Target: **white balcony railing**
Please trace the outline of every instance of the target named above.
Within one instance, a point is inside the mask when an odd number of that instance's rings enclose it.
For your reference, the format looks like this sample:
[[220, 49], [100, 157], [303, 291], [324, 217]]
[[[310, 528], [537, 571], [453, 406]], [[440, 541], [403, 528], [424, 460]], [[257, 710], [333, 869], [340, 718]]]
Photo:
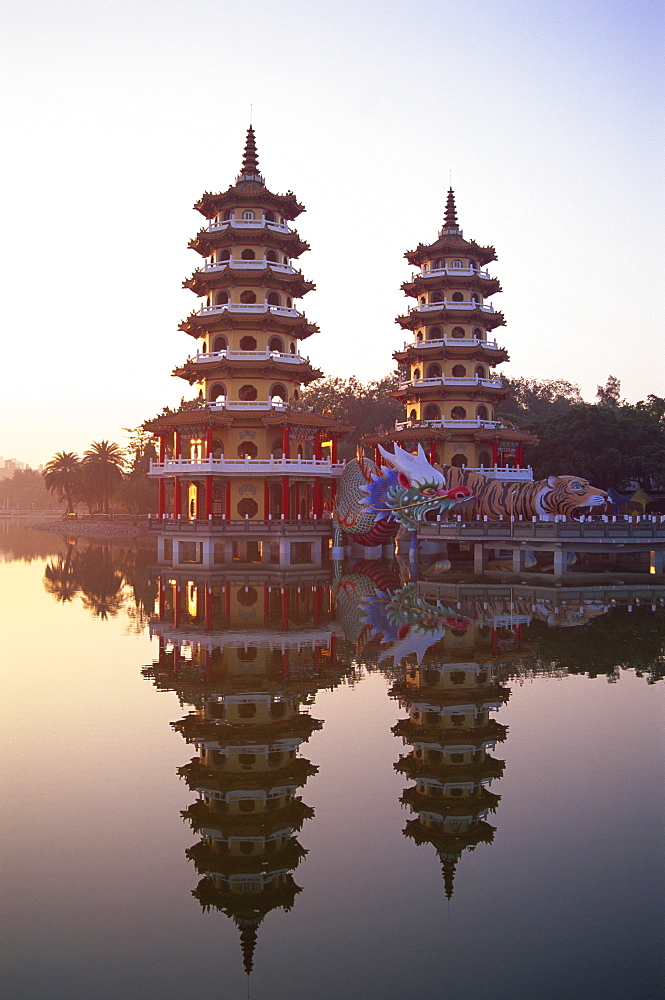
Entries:
[[303, 314], [299, 313], [295, 308], [272, 305], [265, 302], [261, 303], [240, 303], [229, 302], [221, 304], [202, 306], [196, 315], [211, 315], [226, 312], [246, 314], [248, 313], [252, 314], [269, 313], [291, 317], [302, 317]]
[[260, 412], [273, 410], [282, 411], [288, 408], [288, 403], [280, 400], [276, 401], [269, 400], [265, 401], [255, 400], [249, 401], [221, 399], [220, 400], [208, 401], [206, 405], [210, 410], [247, 411], [260, 411]]
[[266, 228], [270, 230], [287, 233], [290, 232], [289, 228], [285, 223], [281, 223], [270, 221], [263, 219], [243, 220], [231, 218], [233, 219], [218, 221], [211, 221], [208, 226], [208, 232], [214, 232], [228, 228], [241, 229], [259, 229]]
[[197, 353], [196, 357], [193, 357], [187, 360], [199, 362], [211, 362], [225, 359], [232, 360], [267, 360], [271, 359], [282, 363], [299, 364], [309, 363], [310, 359], [299, 354], [293, 354], [267, 350], [243, 351], [227, 349], [216, 352]]
[[418, 341], [404, 342], [403, 350], [406, 350], [412, 347], [419, 348], [459, 347], [467, 348], [479, 346], [492, 350], [499, 350], [496, 339], [491, 341], [472, 338], [468, 339], [446, 338]]
[[220, 271], [227, 268], [242, 270], [263, 270], [267, 268], [279, 273], [296, 274], [295, 270], [291, 265], [280, 263], [263, 258], [258, 260], [247, 260], [232, 258], [227, 260], [215, 261], [208, 260], [205, 264], [203, 270], [208, 273], [213, 272]]
[[412, 419], [394, 424], [397, 429], [403, 429], [425, 427], [452, 429], [476, 429], [480, 428], [491, 429], [495, 429], [503, 426], [502, 421], [493, 421], [481, 419], [468, 420], [464, 419], [449, 419], [441, 418], [436, 420], [424, 420]]
[[400, 383], [399, 389], [404, 389], [412, 387], [444, 386], [457, 387], [463, 387], [467, 386], [471, 387], [478, 386], [495, 389], [503, 387], [501, 378], [482, 378], [478, 376], [472, 377], [455, 377], [441, 376], [437, 378], [416, 379]]
[[444, 308], [458, 311], [472, 311], [479, 310], [486, 313], [494, 313], [493, 305], [489, 303], [455, 301], [447, 299], [438, 302], [422, 303], [410, 310], [412, 312], [418, 311], [423, 312], [440, 310]]
[[161, 462], [151, 460], [149, 476], [170, 476], [191, 473], [210, 474], [239, 475], [243, 474], [260, 475], [272, 474], [277, 475], [325, 475], [340, 476], [345, 466], [344, 462], [332, 462], [328, 459], [280, 458], [271, 457], [267, 459], [231, 458], [218, 458], [196, 459], [180, 457], [182, 458], [168, 458]]
[[442, 276], [476, 276], [485, 279], [492, 279], [490, 273], [485, 269], [446, 266], [442, 268], [423, 269], [419, 272], [412, 275], [412, 280], [418, 277], [426, 278]]

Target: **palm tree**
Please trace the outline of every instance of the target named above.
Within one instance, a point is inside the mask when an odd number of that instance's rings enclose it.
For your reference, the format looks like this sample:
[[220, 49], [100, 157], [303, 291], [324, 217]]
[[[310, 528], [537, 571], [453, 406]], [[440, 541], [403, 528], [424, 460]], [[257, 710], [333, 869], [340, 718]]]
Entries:
[[70, 452], [57, 452], [44, 468], [43, 475], [46, 487], [51, 492], [56, 493], [60, 501], [65, 500], [67, 505], [67, 514], [73, 513], [73, 505], [75, 493], [80, 482], [81, 464], [78, 454]]
[[125, 457], [121, 448], [115, 443], [109, 443], [106, 439], [99, 442], [93, 442], [90, 448], [85, 451], [82, 461], [82, 465], [90, 486], [101, 499], [104, 514], [109, 512], [109, 498], [116, 489], [122, 480], [125, 467]]

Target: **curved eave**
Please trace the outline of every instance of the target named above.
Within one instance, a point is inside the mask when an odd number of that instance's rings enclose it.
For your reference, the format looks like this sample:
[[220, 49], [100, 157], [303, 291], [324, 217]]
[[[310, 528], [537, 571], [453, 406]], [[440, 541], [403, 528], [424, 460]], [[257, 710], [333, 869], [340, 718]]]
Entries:
[[383, 445], [394, 442], [404, 442], [411, 444], [427, 441], [439, 441], [444, 442], [451, 439], [451, 433], [447, 428], [427, 427], [420, 427], [389, 431], [360, 436], [361, 443], [373, 446], [379, 444]]
[[464, 256], [475, 258], [483, 266], [497, 259], [495, 248], [491, 246], [481, 246], [473, 241], [467, 241], [461, 236], [454, 234], [448, 234], [441, 237], [431, 245], [419, 244], [415, 251], [408, 251], [403, 255], [409, 263], [415, 266], [420, 266], [431, 258], [444, 253], [457, 253]]
[[206, 295], [208, 291], [224, 286], [254, 286], [279, 288], [294, 298], [301, 298], [308, 292], [316, 289], [315, 283], [304, 279], [300, 271], [293, 274], [287, 274], [267, 268], [260, 270], [249, 269], [245, 270], [227, 267], [222, 270], [207, 272], [197, 269], [191, 277], [182, 282], [183, 288], [189, 289], [199, 296]]
[[223, 359], [216, 363], [189, 362], [173, 371], [172, 375], [185, 379], [191, 384], [212, 377], [242, 377], [275, 378], [300, 384], [307, 384], [322, 377], [323, 372], [314, 368], [308, 363], [297, 364], [282, 363], [275, 361], [229, 361]]
[[427, 278], [419, 276], [410, 281], [404, 282], [401, 287], [405, 294], [412, 297], [417, 297], [421, 294], [428, 293], [433, 290], [458, 289], [469, 289], [487, 297], [502, 291], [499, 280], [495, 278], [483, 279], [476, 276], [469, 277], [448, 275], [434, 276]]
[[440, 311], [429, 310], [423, 311], [415, 309], [406, 315], [397, 317], [396, 322], [404, 329], [415, 329], [426, 325], [452, 323], [457, 323], [461, 324], [474, 323], [486, 329], [494, 329], [505, 324], [505, 318], [502, 312], [485, 312], [480, 309], [470, 310], [456, 310], [443, 307]]
[[221, 210], [231, 207], [257, 206], [277, 211], [286, 219], [290, 221], [305, 211], [304, 206], [298, 202], [294, 194], [290, 191], [283, 195], [271, 192], [262, 184], [244, 181], [229, 187], [226, 191], [219, 193], [204, 192], [200, 199], [194, 204], [194, 208], [207, 218], [211, 218]]
[[304, 252], [310, 249], [309, 244], [300, 238], [298, 234], [294, 232], [287, 233], [265, 227], [253, 229], [242, 229], [231, 227], [226, 227], [212, 232], [206, 229], [201, 230], [188, 244], [189, 248], [193, 249], [203, 256], [210, 256], [213, 250], [239, 244], [262, 247], [277, 247], [284, 251], [290, 258], [297, 258]]
[[468, 358], [475, 361], [480, 360], [492, 365], [497, 365], [509, 361], [508, 352], [503, 348], [490, 349], [475, 342], [461, 341], [459, 347], [447, 345], [443, 347], [423, 348], [409, 347], [405, 350], [393, 352], [393, 358], [401, 364], [431, 361], [435, 360], [440, 361], [450, 358], [455, 359]]
[[177, 430], [185, 426], [213, 427], [228, 428], [233, 424], [233, 416], [211, 411], [207, 409], [198, 408], [192, 410], [176, 411], [160, 415], [144, 423], [143, 428], [156, 434]]
[[346, 424], [334, 417], [300, 410], [286, 410], [268, 414], [263, 417], [261, 422], [268, 427], [296, 427], [315, 431], [324, 430], [337, 434], [349, 433], [355, 429], [352, 425]]
[[498, 387], [477, 386], [459, 387], [439, 384], [435, 386], [412, 387], [393, 391], [388, 394], [397, 400], [417, 401], [421, 399], [463, 400], [471, 399], [481, 401], [493, 399], [498, 400], [505, 398], [510, 394], [510, 389], [506, 387]]
[[537, 444], [539, 440], [537, 436], [527, 431], [522, 431], [515, 428], [501, 427], [496, 429], [477, 429], [474, 433], [475, 439], [479, 441], [498, 440], [527, 444]]
[[292, 317], [263, 313], [244, 314], [224, 312], [218, 314], [204, 315], [192, 314], [177, 328], [195, 338], [199, 338], [210, 331], [237, 329], [263, 330], [267, 333], [289, 333], [299, 339], [304, 339], [320, 331], [318, 326], [307, 321], [305, 317]]

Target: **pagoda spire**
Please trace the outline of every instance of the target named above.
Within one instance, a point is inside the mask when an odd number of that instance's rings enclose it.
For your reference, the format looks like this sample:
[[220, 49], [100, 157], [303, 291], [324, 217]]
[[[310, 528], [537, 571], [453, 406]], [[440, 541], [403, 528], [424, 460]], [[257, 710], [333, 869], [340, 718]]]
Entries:
[[451, 186], [448, 191], [443, 227], [442, 232], [453, 231], [459, 231], [459, 227], [458, 223], [454, 192]]
[[250, 180], [255, 182], [264, 183], [263, 178], [259, 172], [258, 155], [256, 147], [255, 134], [251, 123], [247, 131], [246, 139], [241, 170], [237, 178], [237, 182]]

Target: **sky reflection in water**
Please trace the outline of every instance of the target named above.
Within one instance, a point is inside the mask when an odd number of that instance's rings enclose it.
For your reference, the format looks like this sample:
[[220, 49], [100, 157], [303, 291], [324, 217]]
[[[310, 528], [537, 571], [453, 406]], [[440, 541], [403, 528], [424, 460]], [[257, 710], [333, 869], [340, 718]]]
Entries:
[[263, 998], [492, 998], [656, 996], [659, 977], [663, 784], [658, 759], [663, 713], [663, 610], [606, 608], [604, 601], [515, 587], [504, 594], [401, 579], [397, 565], [359, 563], [336, 582], [325, 568], [292, 578], [261, 566], [231, 573], [158, 570], [151, 551], [66, 544], [56, 537], [16, 531], [3, 537], [2, 608], [4, 642], [3, 871], [4, 981], [11, 997], [244, 997]]

